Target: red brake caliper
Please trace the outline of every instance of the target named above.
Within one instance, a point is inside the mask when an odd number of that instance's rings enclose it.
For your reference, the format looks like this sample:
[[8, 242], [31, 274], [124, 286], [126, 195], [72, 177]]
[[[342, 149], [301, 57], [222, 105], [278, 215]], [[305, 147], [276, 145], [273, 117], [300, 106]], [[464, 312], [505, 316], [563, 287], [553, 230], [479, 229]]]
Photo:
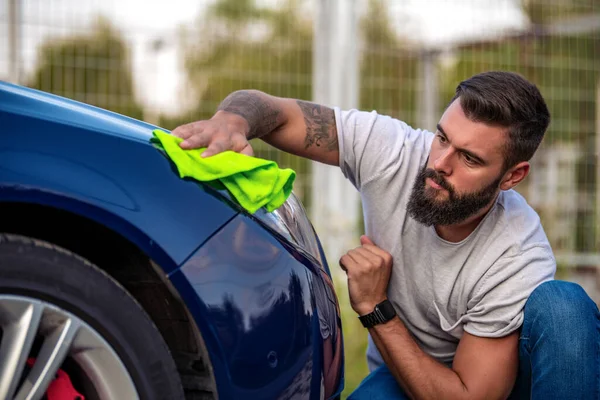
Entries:
[[[61, 369], [59, 369], [54, 380], [50, 384], [47, 390], [46, 395], [47, 400], [85, 400], [84, 396], [75, 390], [68, 374]], [[29, 358], [26, 362], [31, 369], [35, 362], [35, 358]]]

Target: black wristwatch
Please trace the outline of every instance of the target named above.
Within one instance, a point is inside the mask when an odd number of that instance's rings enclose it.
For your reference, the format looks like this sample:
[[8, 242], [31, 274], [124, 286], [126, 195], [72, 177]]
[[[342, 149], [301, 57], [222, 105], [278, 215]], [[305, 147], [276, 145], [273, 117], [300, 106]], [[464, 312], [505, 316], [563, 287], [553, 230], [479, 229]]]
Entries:
[[378, 324], [386, 323], [391, 320], [396, 316], [396, 312], [393, 306], [390, 301], [386, 299], [382, 302], [376, 305], [374, 311], [368, 314], [359, 317], [359, 319], [365, 328], [370, 328]]

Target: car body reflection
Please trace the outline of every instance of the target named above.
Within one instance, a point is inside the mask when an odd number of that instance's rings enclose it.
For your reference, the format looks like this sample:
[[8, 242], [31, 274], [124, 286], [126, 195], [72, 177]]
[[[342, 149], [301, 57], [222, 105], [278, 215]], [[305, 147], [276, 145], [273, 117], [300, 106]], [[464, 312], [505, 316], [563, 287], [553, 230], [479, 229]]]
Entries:
[[[221, 355], [229, 373], [232, 394], [241, 398], [256, 398], [252, 395], [270, 393], [269, 398], [328, 398], [336, 394], [340, 386], [340, 375], [342, 367], [341, 324], [337, 302], [330, 277], [321, 267], [303, 259], [300, 253], [276, 240], [266, 229], [251, 218], [240, 214], [199, 249], [181, 269], [205, 306], [210, 318], [211, 327], [221, 346]], [[320, 376], [322, 381], [316, 382], [310, 377]]]

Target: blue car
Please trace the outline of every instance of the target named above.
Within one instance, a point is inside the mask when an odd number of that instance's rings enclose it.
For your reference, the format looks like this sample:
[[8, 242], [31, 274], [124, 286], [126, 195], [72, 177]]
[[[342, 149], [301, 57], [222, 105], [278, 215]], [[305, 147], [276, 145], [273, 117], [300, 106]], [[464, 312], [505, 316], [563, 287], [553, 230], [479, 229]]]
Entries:
[[344, 380], [343, 344], [339, 306], [321, 245], [300, 201], [293, 194], [274, 212], [247, 213], [228, 193], [190, 179], [181, 179], [171, 159], [149, 141], [156, 126], [62, 97], [5, 82], [0, 82], [0, 399], [119, 399], [310, 399], [339, 398]]

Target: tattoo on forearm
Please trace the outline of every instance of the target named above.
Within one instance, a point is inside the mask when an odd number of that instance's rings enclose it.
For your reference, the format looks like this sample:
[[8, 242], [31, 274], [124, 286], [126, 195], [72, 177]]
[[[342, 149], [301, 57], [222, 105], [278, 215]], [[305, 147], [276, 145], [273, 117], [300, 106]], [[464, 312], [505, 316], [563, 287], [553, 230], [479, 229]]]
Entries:
[[334, 113], [331, 108], [317, 104], [305, 101], [297, 100], [297, 103], [300, 107], [303, 113], [306, 126], [305, 148], [307, 149], [311, 146], [321, 147], [329, 151], [334, 151], [338, 150], [338, 143]]
[[245, 90], [241, 90], [233, 93], [226, 97], [217, 109], [237, 114], [247, 120], [249, 126], [248, 139], [258, 138], [270, 133], [278, 128], [282, 122], [281, 110], [272, 104], [260, 94], [253, 91]]

